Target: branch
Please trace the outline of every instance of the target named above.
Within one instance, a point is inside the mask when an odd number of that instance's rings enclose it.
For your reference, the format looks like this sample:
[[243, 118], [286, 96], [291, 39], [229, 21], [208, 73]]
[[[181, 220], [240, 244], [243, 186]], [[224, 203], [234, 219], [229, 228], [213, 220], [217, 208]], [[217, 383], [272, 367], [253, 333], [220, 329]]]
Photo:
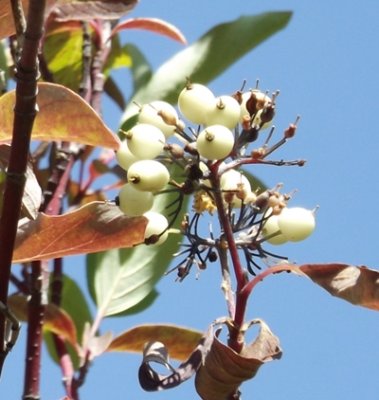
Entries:
[[[37, 58], [39, 43], [43, 33], [43, 25], [45, 0], [30, 0], [27, 25], [20, 59], [17, 65], [15, 76], [17, 81], [12, 142], [11, 150], [4, 192], [2, 213], [0, 219], [0, 299], [6, 306], [8, 292], [13, 251], [22, 201], [31, 134], [35, 117], [37, 112], [36, 104], [38, 71]], [[5, 351], [5, 321], [4, 316], [0, 314], [0, 354]]]
[[236, 244], [234, 238], [232, 227], [224, 206], [222, 194], [220, 190], [219, 191], [220, 186], [218, 169], [219, 165], [216, 163], [210, 166], [212, 186], [216, 188], [214, 192], [214, 197], [217, 208], [219, 221], [225, 237], [232, 262], [237, 283], [235, 312], [233, 318], [233, 324], [235, 328], [230, 330], [230, 335], [228, 343], [230, 347], [238, 353], [241, 351], [243, 343], [240, 342], [240, 336], [239, 331], [241, 326], [243, 325], [246, 308], [247, 300], [248, 299], [241, 295], [241, 290], [247, 282], [246, 274], [242, 267]]

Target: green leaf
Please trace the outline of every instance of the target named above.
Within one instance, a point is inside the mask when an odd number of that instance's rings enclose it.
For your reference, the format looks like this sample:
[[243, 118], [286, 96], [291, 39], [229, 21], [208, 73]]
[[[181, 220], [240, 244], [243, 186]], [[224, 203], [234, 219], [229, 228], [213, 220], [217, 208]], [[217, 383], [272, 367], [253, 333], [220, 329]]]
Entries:
[[108, 57], [104, 67], [104, 71], [103, 71], [105, 75], [109, 75], [109, 74], [112, 69], [125, 68], [129, 68], [132, 63], [131, 57], [128, 52], [128, 46], [123, 46], [121, 47], [117, 36], [112, 39], [111, 51]]
[[81, 340], [84, 327], [84, 323], [92, 321], [91, 313], [85, 297], [81, 289], [75, 281], [66, 275], [63, 278], [63, 284], [62, 297], [61, 308], [67, 312], [73, 320], [76, 327], [79, 342]]
[[61, 84], [77, 92], [82, 79], [83, 35], [82, 29], [80, 23], [68, 23], [64, 24], [57, 24], [55, 28], [48, 32], [43, 48], [45, 58], [47, 62], [49, 70], [53, 75], [55, 82]]
[[[78, 341], [80, 344], [82, 337], [85, 323], [93, 320], [85, 297], [80, 288], [75, 281], [66, 275], [63, 275], [63, 283], [61, 307], [71, 318], [74, 323], [76, 329]], [[52, 334], [46, 332], [44, 335], [46, 346], [50, 355], [54, 362], [58, 363], [59, 362], [54, 343]], [[75, 369], [79, 369], [79, 358], [76, 350], [72, 346], [68, 345], [69, 353]]]
[[[176, 234], [170, 234], [166, 242], [159, 246], [140, 245], [133, 249], [121, 249], [87, 255], [87, 279], [91, 296], [104, 316], [109, 316], [121, 313], [139, 304], [150, 294], [159, 280], [167, 269], [183, 238]], [[165, 213], [165, 208], [179, 195], [170, 193], [157, 195], [154, 205], [154, 210]], [[188, 201], [188, 196], [184, 200], [180, 215], [177, 219], [174, 226], [178, 226], [187, 207]], [[171, 171], [171, 175], [175, 180], [175, 171]], [[148, 301], [145, 306], [151, 305]]]
[[151, 78], [153, 73], [152, 72], [151, 67], [145, 57], [140, 51], [137, 47], [131, 44], [128, 44], [124, 46], [126, 48], [132, 59], [132, 64], [131, 68], [133, 83], [133, 87], [134, 93], [140, 88], [146, 85]]
[[126, 107], [126, 103], [122, 92], [112, 77], [108, 77], [106, 81], [105, 80], [104, 89], [105, 93], [117, 104], [120, 108], [122, 111]]
[[159, 296], [159, 292], [155, 289], [153, 289], [141, 302], [119, 314], [115, 315], [117, 317], [127, 316], [139, 313], [150, 307], [155, 301], [158, 297]]
[[9, 74], [7, 60], [5, 44], [5, 42], [1, 41], [0, 42], [0, 71], [3, 76], [1, 77], [0, 75], [0, 93], [2, 92], [1, 91], [6, 89], [8, 80], [9, 78]]
[[122, 118], [123, 123], [137, 111], [132, 102], [143, 104], [155, 100], [165, 100], [171, 103], [176, 104], [178, 94], [185, 84], [186, 78], [190, 77], [193, 82], [206, 83], [218, 76], [227, 68], [248, 52], [278, 31], [286, 26], [291, 16], [291, 12], [272, 12], [253, 16], [243, 16], [236, 20], [218, 25], [214, 27], [193, 44], [175, 55], [160, 67], [148, 82], [137, 90], [132, 99]]

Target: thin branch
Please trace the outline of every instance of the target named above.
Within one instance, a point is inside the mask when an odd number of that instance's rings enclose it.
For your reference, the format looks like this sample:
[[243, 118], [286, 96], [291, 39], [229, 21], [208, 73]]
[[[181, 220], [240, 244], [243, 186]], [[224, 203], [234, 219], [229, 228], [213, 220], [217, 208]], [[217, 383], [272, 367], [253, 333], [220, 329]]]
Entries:
[[[12, 143], [3, 199], [3, 207], [0, 219], [0, 299], [6, 306], [8, 292], [13, 251], [20, 213], [25, 182], [25, 175], [29, 150], [31, 134], [35, 117], [37, 112], [36, 104], [38, 71], [37, 58], [39, 43], [43, 33], [43, 25], [45, 0], [30, 0], [27, 24], [22, 51], [15, 75], [17, 81]], [[0, 314], [0, 353], [5, 351], [4, 345], [5, 325], [4, 317]]]

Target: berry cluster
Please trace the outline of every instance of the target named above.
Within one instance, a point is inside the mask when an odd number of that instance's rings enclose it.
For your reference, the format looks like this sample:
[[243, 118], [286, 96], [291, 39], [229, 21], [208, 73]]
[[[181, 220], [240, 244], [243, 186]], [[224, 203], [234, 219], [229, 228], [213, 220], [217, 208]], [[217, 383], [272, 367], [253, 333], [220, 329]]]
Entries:
[[[184, 196], [193, 194], [193, 220], [186, 216], [181, 231], [190, 243], [183, 252], [177, 253], [187, 257], [176, 267], [180, 280], [185, 277], [194, 263], [204, 269], [207, 261], [214, 261], [217, 256], [217, 249], [223, 239], [224, 223], [219, 215], [224, 214], [231, 227], [237, 248], [245, 254], [248, 270], [254, 274], [253, 267], [261, 268], [255, 259], [274, 255], [261, 248], [267, 242], [275, 245], [303, 240], [311, 234], [315, 227], [315, 211], [286, 205], [292, 196], [280, 193], [278, 185], [275, 189], [252, 188], [250, 181], [242, 172], [241, 166], [251, 164], [290, 165], [304, 165], [304, 160], [278, 161], [267, 159], [271, 154], [295, 134], [297, 121], [286, 129], [281, 139], [274, 144], [270, 145], [275, 128], [270, 128], [262, 145], [249, 150], [250, 144], [261, 138], [261, 131], [270, 127], [275, 111], [277, 92], [270, 96], [260, 90], [238, 91], [234, 95], [216, 97], [205, 85], [188, 83], [178, 96], [178, 108], [183, 118], [195, 126], [186, 129], [175, 108], [163, 101], [155, 101], [139, 107], [138, 123], [127, 131], [122, 131], [124, 139], [116, 157], [119, 165], [127, 171], [127, 183], [121, 188], [117, 202], [121, 210], [129, 216], [145, 215], [149, 221], [145, 235], [146, 243], [163, 243], [173, 222], [179, 214]], [[212, 214], [218, 212], [221, 228], [220, 238], [200, 238], [197, 227], [200, 216], [205, 212]], [[175, 211], [168, 214], [173, 217], [171, 221], [161, 214], [152, 211], [155, 195], [171, 190], [178, 193], [178, 198], [169, 207], [176, 206]], [[170, 169], [173, 164], [182, 168], [185, 179], [178, 183], [170, 177]]]

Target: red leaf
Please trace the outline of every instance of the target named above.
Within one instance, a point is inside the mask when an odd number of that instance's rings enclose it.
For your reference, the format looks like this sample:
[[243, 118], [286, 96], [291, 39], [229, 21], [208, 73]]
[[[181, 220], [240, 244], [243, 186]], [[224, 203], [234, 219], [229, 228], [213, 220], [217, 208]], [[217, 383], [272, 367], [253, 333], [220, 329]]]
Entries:
[[177, 41], [183, 44], [188, 44], [184, 36], [180, 31], [180, 30], [173, 25], [167, 22], [160, 19], [154, 18], [135, 18], [133, 19], [129, 19], [115, 26], [111, 33], [111, 37], [117, 33], [125, 29], [141, 29], [153, 32], [167, 37]]
[[299, 270], [312, 279], [312, 281], [321, 286], [331, 294], [347, 301], [353, 304], [358, 305], [375, 310], [379, 310], [379, 271], [370, 269], [363, 266], [359, 267], [346, 264], [335, 263], [333, 264], [306, 264], [299, 267]]
[[[15, 33], [14, 21], [13, 18], [12, 14], [11, 3], [10, 1], [9, 1], [4, 0], [0, 1], [0, 39], [6, 38], [6, 37], [10, 36]], [[23, 0], [23, 4], [24, 8], [28, 5], [29, 1], [27, 0]]]
[[74, 0], [60, 2], [53, 10], [54, 17], [59, 21], [78, 20], [83, 21], [89, 21], [95, 19], [117, 19], [123, 16], [132, 10], [137, 3], [137, 0], [80, 0], [82, 1]]
[[142, 242], [146, 224], [146, 219], [142, 217], [130, 218], [121, 213], [117, 206], [101, 202], [95, 202], [86, 205], [74, 211], [58, 216], [51, 216], [41, 213], [36, 220], [25, 222], [19, 226], [13, 258], [14, 263], [53, 258], [77, 254], [84, 254], [118, 248], [131, 247]]
[[244, 346], [243, 350], [239, 354], [223, 343], [217, 338], [219, 331], [218, 329], [215, 333], [212, 344], [201, 366], [196, 375], [195, 383], [196, 389], [203, 400], [209, 400], [230, 399], [237, 391], [239, 386], [245, 381], [254, 377], [261, 366], [266, 362], [280, 358], [281, 354], [278, 337], [274, 336], [268, 326], [261, 320], [253, 320], [247, 326], [255, 324], [260, 324], [261, 328], [256, 340], [252, 343]]
[[[53, 304], [47, 304], [45, 310], [44, 323], [43, 328], [46, 330], [61, 336], [61, 337], [69, 342], [75, 349], [79, 348], [77, 341], [77, 334], [75, 325], [69, 314], [61, 308]], [[25, 296], [19, 295], [11, 295], [8, 299], [8, 304], [10, 308], [19, 320], [23, 321], [27, 321], [27, 300]]]
[[201, 332], [186, 328], [170, 325], [142, 325], [131, 329], [121, 334], [114, 339], [107, 350], [112, 351], [137, 352], [142, 352], [146, 342], [157, 341], [164, 343], [172, 358], [182, 361], [186, 359], [196, 346], [203, 335]]
[[[118, 138], [103, 122], [96, 112], [77, 94], [64, 86], [50, 83], [39, 83], [37, 100], [39, 111], [34, 123], [32, 135], [32, 140], [55, 141], [70, 141], [93, 146], [100, 146], [114, 149], [118, 149], [120, 142]], [[12, 136], [14, 115], [13, 111], [15, 102], [15, 91], [13, 90], [0, 97], [0, 142], [9, 142]]]

